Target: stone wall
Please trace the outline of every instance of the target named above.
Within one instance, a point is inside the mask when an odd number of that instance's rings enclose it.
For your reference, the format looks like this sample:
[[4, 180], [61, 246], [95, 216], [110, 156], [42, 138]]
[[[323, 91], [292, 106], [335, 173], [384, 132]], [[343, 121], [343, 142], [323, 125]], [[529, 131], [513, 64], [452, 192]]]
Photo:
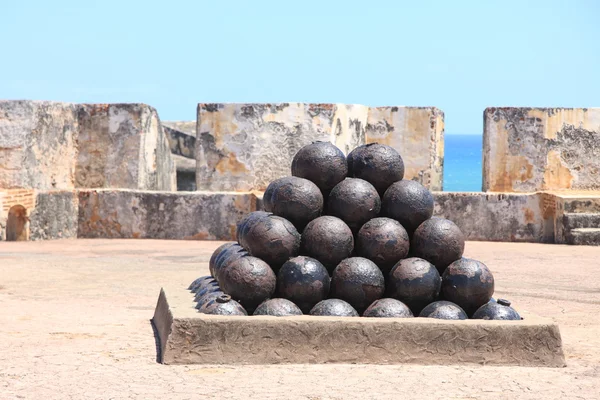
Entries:
[[583, 108], [577, 109], [555, 108], [487, 108], [484, 113], [483, 191], [528, 192], [547, 190], [600, 190], [600, 108]]
[[366, 143], [376, 142], [386, 144], [394, 148], [402, 155], [405, 166], [405, 179], [411, 179], [419, 182], [430, 189], [439, 191], [443, 190], [444, 129], [444, 112], [434, 107], [373, 107], [368, 109], [368, 115], [366, 131]]
[[51, 191], [38, 193], [36, 197], [36, 207], [31, 211], [30, 218], [30, 240], [36, 240], [59, 239], [73, 238], [77, 238], [78, 214], [78, 197], [76, 191]]

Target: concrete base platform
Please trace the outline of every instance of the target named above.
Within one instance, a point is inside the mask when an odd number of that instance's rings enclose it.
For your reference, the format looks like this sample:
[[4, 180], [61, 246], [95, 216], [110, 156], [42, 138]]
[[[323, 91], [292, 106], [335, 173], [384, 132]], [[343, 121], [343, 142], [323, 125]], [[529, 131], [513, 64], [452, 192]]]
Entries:
[[486, 321], [480, 320], [450, 321], [422, 318], [366, 318], [302, 316], [286, 317], [251, 316], [247, 317], [200, 315], [194, 307], [193, 294], [181, 286], [161, 289], [153, 321], [160, 340], [160, 361], [165, 364], [327, 364], [331, 363], [448, 365], [457, 364], [506, 365], [556, 367], [566, 367], [558, 325], [550, 320], [523, 313], [524, 321]]

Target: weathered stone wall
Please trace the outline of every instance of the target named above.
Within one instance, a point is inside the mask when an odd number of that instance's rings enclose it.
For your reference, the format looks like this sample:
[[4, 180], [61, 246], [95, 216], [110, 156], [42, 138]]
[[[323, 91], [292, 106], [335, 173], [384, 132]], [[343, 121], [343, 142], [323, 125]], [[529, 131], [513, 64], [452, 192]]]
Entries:
[[330, 141], [347, 153], [357, 146], [365, 142], [365, 129], [367, 121], [367, 108], [359, 105], [325, 104], [281, 103], [277, 104], [199, 104], [196, 149], [197, 168], [196, 179], [198, 190], [234, 191], [264, 190], [272, 180], [284, 176], [290, 175], [290, 167], [294, 155], [301, 147], [317, 140]]
[[434, 215], [443, 217], [451, 220], [458, 225], [467, 240], [480, 241], [535, 242], [554, 243], [554, 217], [553, 210], [549, 210], [541, 194], [537, 193], [518, 194], [490, 193], [435, 192], [434, 196], [435, 202]]
[[188, 122], [163, 122], [163, 129], [168, 140], [170, 148], [172, 154], [188, 158], [195, 159], [196, 137], [196, 121], [190, 121]]
[[35, 101], [0, 101], [0, 188], [26, 188], [44, 190], [59, 188], [72, 189], [74, 185], [74, 177], [76, 153], [75, 137], [78, 129], [77, 114], [77, 106], [72, 104]]
[[230, 240], [235, 237], [237, 222], [246, 214], [256, 209], [256, 197], [251, 193], [180, 193], [136, 191], [93, 190], [95, 191], [80, 191], [79, 198], [78, 238], [138, 238], [216, 240]]
[[144, 104], [93, 104], [89, 105], [81, 105], [79, 112], [78, 154], [76, 168], [76, 188], [122, 188], [156, 190], [175, 190], [175, 167], [167, 138], [162, 129], [156, 110]]
[[442, 190], [444, 114], [434, 107], [385, 107], [371, 108], [361, 105], [282, 103], [278, 104], [199, 104], [196, 147], [197, 169], [196, 179], [198, 190], [264, 190], [270, 181], [290, 174], [290, 167], [294, 154], [303, 146], [317, 140], [331, 141], [347, 154], [356, 146], [369, 142], [381, 142], [396, 148], [405, 160], [406, 178], [416, 180], [433, 190]]
[[600, 190], [600, 108], [582, 108], [578, 109], [556, 108], [487, 108], [484, 113], [483, 191], [526, 192], [548, 190]]
[[37, 240], [77, 238], [78, 214], [78, 196], [76, 191], [50, 191], [48, 192], [38, 192], [36, 198], [36, 207], [31, 211], [30, 218], [30, 240]]
[[439, 191], [443, 190], [444, 129], [444, 112], [434, 107], [373, 107], [368, 109], [368, 115], [366, 131], [366, 143], [376, 142], [386, 144], [394, 148], [402, 155], [405, 166], [405, 179], [411, 179], [419, 182], [430, 189]]

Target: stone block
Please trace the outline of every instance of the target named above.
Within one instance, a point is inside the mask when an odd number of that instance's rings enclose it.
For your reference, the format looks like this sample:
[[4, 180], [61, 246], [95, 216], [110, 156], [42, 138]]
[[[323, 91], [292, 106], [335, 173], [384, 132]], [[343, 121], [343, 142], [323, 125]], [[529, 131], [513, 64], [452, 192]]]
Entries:
[[443, 191], [444, 128], [444, 112], [434, 107], [373, 107], [369, 108], [366, 130], [366, 143], [376, 142], [388, 145], [397, 150], [403, 158], [405, 166], [405, 179], [416, 180], [431, 190]]
[[600, 190], [600, 155], [597, 150], [600, 139], [600, 108], [487, 108], [484, 113], [483, 191], [526, 192], [553, 190]]
[[60, 189], [74, 189], [75, 162], [77, 151], [75, 139], [78, 127], [78, 105], [43, 101], [23, 101], [0, 101], [0, 188], [26, 188], [43, 190]]
[[434, 215], [449, 219], [458, 225], [467, 240], [480, 241], [531, 242], [554, 243], [554, 211], [544, 204], [543, 194], [533, 193], [524, 194], [502, 193], [434, 192], [435, 203]]
[[76, 169], [76, 188], [122, 188], [146, 190], [176, 190], [175, 175], [175, 164], [171, 156], [169, 144], [155, 109], [143, 104], [92, 104], [80, 106], [79, 113], [78, 151]]
[[223, 316], [199, 314], [194, 307], [193, 294], [185, 289], [185, 285], [172, 284], [161, 290], [153, 319], [160, 345], [160, 362], [167, 364], [324, 364], [328, 363], [453, 365], [503, 365], [565, 367], [565, 361], [559, 328], [553, 321], [523, 312], [524, 321], [497, 321], [475, 320], [454, 321], [423, 318], [385, 318], [297, 316], [289, 317], [255, 316]]
[[78, 214], [78, 194], [74, 191], [48, 191], [46, 192], [38, 192], [36, 198], [36, 205], [30, 213], [30, 240], [39, 240], [77, 238]]
[[168, 140], [170, 148], [172, 154], [193, 159], [195, 160], [196, 134], [195, 132], [196, 126], [195, 120], [194, 122], [163, 122], [163, 129]]
[[227, 191], [237, 191], [264, 190], [273, 179], [291, 175], [290, 167], [293, 157], [300, 148], [317, 140], [330, 141], [347, 153], [357, 146], [365, 142], [365, 129], [367, 122], [368, 108], [360, 105], [284, 103], [277, 104], [198, 104], [198, 125], [196, 147], [197, 169], [196, 178], [198, 190]]
[[79, 197], [78, 238], [141, 238], [164, 239], [225, 240], [234, 240], [238, 221], [246, 214], [256, 210], [256, 196], [251, 193], [160, 192], [115, 190], [81, 190]]

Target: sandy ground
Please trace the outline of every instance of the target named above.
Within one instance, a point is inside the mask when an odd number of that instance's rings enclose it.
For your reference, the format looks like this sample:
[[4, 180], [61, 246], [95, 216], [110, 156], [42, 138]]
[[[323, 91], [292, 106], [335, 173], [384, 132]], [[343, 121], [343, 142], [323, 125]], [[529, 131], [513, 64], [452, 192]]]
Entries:
[[172, 280], [187, 282], [207, 273], [207, 261], [218, 242], [132, 240], [67, 240], [42, 242], [0, 243], [0, 399], [202, 399], [371, 399], [399, 398], [448, 399], [600, 399], [600, 248], [528, 244], [470, 242], [464, 255], [482, 260], [493, 270], [496, 282], [496, 296], [510, 299], [516, 308], [552, 318], [560, 324], [568, 366], [560, 369], [515, 367], [312, 365], [265, 366], [167, 366], [156, 363], [156, 346], [150, 321], [162, 283]]

